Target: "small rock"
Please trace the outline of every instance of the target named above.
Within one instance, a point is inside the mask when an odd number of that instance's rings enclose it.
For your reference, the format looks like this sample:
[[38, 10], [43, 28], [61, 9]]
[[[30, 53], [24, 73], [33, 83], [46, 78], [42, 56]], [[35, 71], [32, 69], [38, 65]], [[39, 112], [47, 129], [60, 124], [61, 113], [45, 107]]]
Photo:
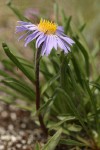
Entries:
[[16, 142], [17, 140], [17, 138], [16, 137], [12, 135], [11, 138], [12, 142]]
[[15, 127], [11, 124], [8, 125], [8, 130], [13, 130], [14, 128]]
[[4, 145], [0, 145], [0, 150], [3, 150], [4, 149]]
[[8, 117], [8, 113], [6, 111], [2, 111], [4, 112], [1, 112], [1, 117], [5, 118]]
[[24, 140], [21, 141], [23, 145], [24, 144], [27, 142]]
[[26, 149], [27, 149], [27, 146], [25, 145], [21, 148]]
[[11, 113], [10, 116], [13, 121], [17, 120], [15, 119], [17, 118], [15, 113]]
[[18, 148], [21, 148], [21, 144], [16, 144], [17, 149]]
[[1, 138], [1, 140], [4, 140], [9, 141], [11, 139], [10, 136], [11, 135], [2, 135]]

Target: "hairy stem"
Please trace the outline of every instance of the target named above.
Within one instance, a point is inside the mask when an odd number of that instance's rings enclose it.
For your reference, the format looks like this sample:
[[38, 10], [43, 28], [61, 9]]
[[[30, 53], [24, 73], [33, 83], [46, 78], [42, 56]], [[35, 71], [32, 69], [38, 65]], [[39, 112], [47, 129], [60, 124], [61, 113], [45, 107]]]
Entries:
[[[38, 49], [36, 54], [36, 58], [34, 59], [36, 59], [35, 64], [35, 69], [36, 83], [36, 110], [38, 111], [40, 107], [40, 89], [39, 76], [39, 67], [40, 57], [41, 49]], [[43, 121], [43, 118], [41, 114], [39, 112], [38, 116], [41, 127], [47, 137], [48, 131]]]

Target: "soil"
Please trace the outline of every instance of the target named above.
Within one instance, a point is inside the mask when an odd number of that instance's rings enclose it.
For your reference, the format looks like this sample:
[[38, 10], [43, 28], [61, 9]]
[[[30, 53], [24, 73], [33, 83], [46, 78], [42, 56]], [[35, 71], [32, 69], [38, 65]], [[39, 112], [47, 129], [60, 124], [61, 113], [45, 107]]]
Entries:
[[[35, 150], [35, 145], [37, 141], [42, 147], [46, 142], [47, 140], [41, 129], [36, 125], [29, 111], [22, 110], [13, 105], [4, 104], [6, 103], [0, 101], [0, 150]], [[64, 146], [57, 146], [56, 150], [66, 150], [66, 147]]]
[[31, 116], [29, 111], [20, 110], [20, 109], [12, 105], [8, 105], [2, 102], [0, 102], [0, 150], [34, 150], [34, 147], [37, 140], [42, 146], [46, 141], [46, 139], [43, 133], [39, 127], [34, 123], [34, 121]]
[[[43, 132], [35, 122], [29, 111], [23, 110], [19, 108], [14, 105], [11, 104], [9, 105], [1, 101], [0, 102], [0, 150], [35, 150], [35, 146], [38, 141], [39, 144], [41, 148], [47, 141], [47, 139]], [[55, 150], [80, 150], [78, 147], [72, 147], [71, 149], [65, 145], [58, 145]], [[90, 150], [92, 149], [86, 148], [82, 148], [81, 150]], [[99, 149], [94, 149], [97, 150]]]

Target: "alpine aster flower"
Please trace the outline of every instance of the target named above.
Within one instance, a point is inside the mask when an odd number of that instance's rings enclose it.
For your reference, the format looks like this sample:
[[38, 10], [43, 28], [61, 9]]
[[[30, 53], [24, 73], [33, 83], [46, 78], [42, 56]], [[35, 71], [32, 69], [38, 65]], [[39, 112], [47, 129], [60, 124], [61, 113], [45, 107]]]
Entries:
[[64, 34], [64, 30], [62, 26], [59, 26], [55, 23], [53, 23], [49, 21], [41, 19], [39, 24], [36, 25], [31, 23], [32, 22], [28, 22], [18, 21], [19, 25], [20, 26], [16, 26], [16, 33], [24, 31], [26, 31], [26, 33], [24, 35], [20, 36], [19, 40], [23, 38], [25, 38], [25, 45], [24, 45], [26, 48], [27, 44], [36, 39], [36, 48], [39, 48], [41, 46], [42, 50], [41, 48], [41, 55], [44, 56], [42, 55], [46, 55], [48, 56], [53, 48], [54, 48], [56, 51], [58, 47], [62, 49], [65, 53], [69, 53], [67, 52], [70, 51], [70, 45], [71, 47], [74, 43], [74, 41], [70, 38]]

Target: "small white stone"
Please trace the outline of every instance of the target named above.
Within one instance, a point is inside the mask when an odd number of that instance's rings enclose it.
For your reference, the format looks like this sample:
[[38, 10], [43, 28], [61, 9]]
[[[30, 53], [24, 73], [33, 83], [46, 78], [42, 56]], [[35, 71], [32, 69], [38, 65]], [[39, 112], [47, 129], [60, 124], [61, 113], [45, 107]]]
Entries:
[[21, 143], [24, 144], [27, 142], [24, 140], [22, 140]]
[[0, 150], [3, 150], [4, 149], [4, 145], [0, 145]]
[[2, 135], [1, 138], [1, 140], [5, 140], [8, 141], [12, 138], [8, 135]]
[[20, 131], [19, 133], [22, 137], [23, 135], [24, 137], [25, 133], [24, 131]]
[[27, 146], [25, 145], [21, 148], [26, 149], [27, 149]]
[[[9, 142], [8, 143], [8, 147], [9, 147], [14, 143], [11, 141]], [[10, 148], [7, 150], [12, 150]]]
[[9, 130], [13, 130], [14, 128], [12, 124], [9, 124], [8, 128]]
[[17, 118], [15, 113], [11, 113], [10, 115], [12, 120], [14, 120], [15, 122], [16, 118]]
[[16, 139], [18, 140], [22, 140], [22, 137], [21, 136], [17, 136]]
[[21, 126], [21, 128], [26, 128], [26, 124], [22, 123]]
[[33, 135], [30, 135], [28, 140], [27, 143], [27, 144], [31, 144], [33, 141]]
[[16, 142], [17, 138], [16, 137], [12, 135], [11, 138], [12, 142]]
[[4, 135], [6, 131], [5, 130], [3, 127], [0, 127], [0, 134], [3, 135]]
[[3, 107], [0, 106], [0, 112], [4, 111], [3, 110]]
[[10, 148], [6, 149], [9, 150], [13, 150]]
[[17, 149], [13, 147], [11, 150], [15, 150]]
[[21, 144], [17, 144], [16, 146], [17, 148], [21, 148]]
[[4, 112], [1, 112], [1, 117], [5, 118], [8, 117], [8, 113], [6, 111], [2, 111]]

